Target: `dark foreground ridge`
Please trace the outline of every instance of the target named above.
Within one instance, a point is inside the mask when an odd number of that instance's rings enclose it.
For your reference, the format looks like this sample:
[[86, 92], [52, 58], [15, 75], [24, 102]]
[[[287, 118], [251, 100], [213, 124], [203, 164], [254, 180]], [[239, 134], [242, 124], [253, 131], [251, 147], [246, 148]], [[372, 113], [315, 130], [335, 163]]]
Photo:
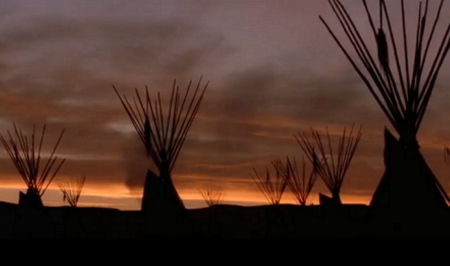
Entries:
[[146, 214], [140, 211], [123, 211], [115, 209], [101, 208], [46, 207], [40, 208], [21, 208], [15, 204], [0, 202], [0, 237], [5, 238], [131, 238], [154, 237], [204, 237], [227, 238], [304, 237], [314, 238], [319, 237], [391, 237], [420, 236], [445, 237], [450, 236], [450, 214], [449, 210], [417, 211], [408, 214], [404, 213], [400, 216], [386, 209], [369, 207], [365, 205], [343, 205], [339, 207], [279, 205], [248, 207], [229, 205], [218, 205], [207, 208], [186, 210], [187, 216], [161, 219], [162, 213], [157, 216]]

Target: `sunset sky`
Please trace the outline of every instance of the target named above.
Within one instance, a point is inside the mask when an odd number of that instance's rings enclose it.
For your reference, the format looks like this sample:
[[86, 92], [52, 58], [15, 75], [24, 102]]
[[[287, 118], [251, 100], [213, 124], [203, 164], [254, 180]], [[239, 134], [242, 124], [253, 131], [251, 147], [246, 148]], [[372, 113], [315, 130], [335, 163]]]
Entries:
[[[312, 128], [323, 131], [327, 126], [332, 134], [341, 134], [343, 127], [355, 123], [363, 126], [363, 136], [342, 188], [343, 202], [368, 203], [384, 171], [382, 154], [384, 125], [392, 128], [377, 104], [318, 18], [321, 14], [333, 27], [341, 38], [345, 37], [327, 0], [229, 0], [225, 1], [151, 0], [145, 1], [119, 0], [103, 1], [33, 0], [5, 0], [0, 2], [0, 130], [3, 134], [15, 124], [29, 131], [35, 123], [40, 131], [43, 124], [47, 123], [46, 147], [51, 148], [63, 128], [67, 129], [57, 152], [67, 160], [44, 199], [46, 205], [64, 204], [56, 183], [69, 177], [88, 176], [80, 205], [109, 206], [122, 209], [138, 209], [146, 167], [140, 152], [144, 148], [112, 88], [113, 83], [123, 94], [131, 96], [135, 87], [143, 90], [146, 84], [154, 92], [161, 91], [167, 100], [175, 77], [183, 90], [191, 78], [195, 83], [201, 74], [210, 84], [172, 175], [177, 188], [188, 208], [205, 206], [197, 189], [222, 188], [225, 194], [225, 203], [248, 205], [266, 203], [248, 173], [255, 167], [262, 170], [273, 159], [287, 155], [301, 158], [302, 150], [293, 137], [296, 132]], [[450, 57], [442, 70], [418, 137], [425, 158], [444, 187], [450, 192], [450, 168], [443, 161], [443, 146], [450, 144]], [[18, 202], [18, 190], [27, 188], [1, 146], [0, 169], [0, 201]], [[342, 0], [360, 27], [362, 34], [373, 44], [361, 2], [356, 0]], [[412, 18], [411, 33], [415, 27], [418, 1], [407, 0], [408, 17]], [[401, 29], [399, 7], [395, 1], [389, 1], [395, 29]], [[319, 179], [312, 196], [317, 203], [317, 192], [329, 193]], [[450, 3], [444, 3], [444, 14], [450, 14]], [[448, 22], [444, 15], [438, 34]], [[287, 193], [282, 202], [295, 202]], [[432, 15], [438, 1], [432, 0]]]

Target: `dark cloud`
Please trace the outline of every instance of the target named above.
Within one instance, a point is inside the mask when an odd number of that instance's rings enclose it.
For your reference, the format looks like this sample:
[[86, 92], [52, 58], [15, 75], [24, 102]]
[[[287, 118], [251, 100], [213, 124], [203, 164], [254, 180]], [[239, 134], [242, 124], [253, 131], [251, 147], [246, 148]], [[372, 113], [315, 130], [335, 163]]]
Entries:
[[125, 183], [128, 188], [133, 192], [143, 187], [147, 170], [149, 168], [153, 169], [153, 171], [157, 171], [156, 170], [150, 160], [147, 160], [144, 146], [137, 134], [133, 134], [125, 138], [121, 144], [122, 152], [122, 166], [125, 171]]

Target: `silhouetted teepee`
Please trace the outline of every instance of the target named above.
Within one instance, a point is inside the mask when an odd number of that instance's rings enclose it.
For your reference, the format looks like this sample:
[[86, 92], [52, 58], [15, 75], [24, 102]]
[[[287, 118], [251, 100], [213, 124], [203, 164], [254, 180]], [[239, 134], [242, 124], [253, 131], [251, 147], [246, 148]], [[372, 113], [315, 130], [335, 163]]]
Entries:
[[20, 129], [14, 124], [15, 139], [9, 130], [7, 131], [9, 138], [7, 141], [1, 133], [0, 135], [0, 139], [7, 152], [28, 188], [26, 194], [20, 192], [19, 197], [19, 205], [27, 207], [42, 207], [43, 205], [41, 197], [42, 197], [60, 169], [65, 161], [63, 158], [56, 167], [56, 168], [51, 175], [50, 173], [55, 164], [58, 159], [55, 155], [56, 150], [64, 133], [64, 129], [61, 133], [49, 157], [42, 168], [42, 162], [41, 153], [46, 129], [46, 125], [44, 124], [39, 144], [35, 139], [35, 126], [33, 126], [33, 132], [30, 138], [23, 134], [21, 129]]
[[271, 175], [269, 170], [266, 166], [265, 172], [260, 172], [253, 168], [253, 172], [249, 173], [255, 183], [263, 194], [267, 201], [272, 205], [279, 205], [281, 201], [283, 195], [287, 187], [287, 181], [286, 177], [288, 176], [286, 172], [287, 170], [282, 164], [281, 160], [277, 159], [278, 160], [272, 160], [272, 164], [276, 171], [275, 176]]
[[295, 158], [295, 156], [292, 160], [287, 156], [286, 163], [282, 163], [281, 160], [274, 166], [278, 168], [278, 172], [283, 174], [284, 178], [287, 182], [288, 187], [297, 201], [301, 206], [306, 206], [309, 196], [316, 182], [319, 175], [317, 171], [313, 169], [307, 175], [306, 170], [306, 163], [304, 157], [302, 159], [302, 163], [300, 172]]
[[64, 182], [58, 184], [60, 190], [63, 194], [63, 201], [68, 203], [71, 207], [77, 207], [80, 197], [82, 191], [85, 183], [86, 177], [87, 176], [81, 176], [83, 177], [74, 179]]
[[200, 190], [199, 191], [199, 192], [207, 205], [210, 206], [217, 205], [221, 203], [223, 199], [223, 190], [220, 188], [206, 188], [208, 189]]
[[[361, 130], [361, 126], [355, 137], [353, 133], [354, 126], [353, 125], [347, 136], [345, 127], [342, 135], [339, 140], [337, 151], [332, 148], [331, 138], [327, 127], [328, 152], [325, 148], [319, 133], [311, 129], [313, 140], [317, 146], [317, 149], [314, 144], [310, 142], [305, 134], [298, 133], [295, 138], [302, 149], [306, 154], [308, 158], [313, 165], [315, 170], [320, 176], [331, 193], [331, 198], [319, 193], [321, 205], [332, 205], [334, 206], [341, 205], [340, 192], [344, 179], [362, 135]], [[315, 151], [318, 150], [319, 155]]]
[[[435, 207], [446, 207], [446, 193], [439, 189], [441, 186], [421, 155], [416, 137], [434, 88], [440, 70], [450, 48], [450, 23], [446, 27], [446, 31], [442, 37], [437, 37], [435, 29], [439, 21], [444, 0], [441, 0], [434, 19], [429, 22], [429, 0], [425, 1], [425, 7], [420, 3], [417, 25], [415, 29], [415, 43], [412, 49], [414, 56], [410, 60], [408, 51], [411, 47], [408, 42], [408, 25], [416, 23], [406, 21], [405, 15], [404, 0], [400, 1], [401, 9], [400, 23], [394, 23], [402, 26], [402, 34], [397, 34], [393, 32], [390, 14], [384, 0], [379, 0], [379, 30], [376, 29], [373, 17], [365, 0], [362, 0], [377, 47], [379, 67], [375, 61], [375, 55], [369, 49], [341, 1], [337, 0], [328, 0], [358, 57], [351, 56], [326, 22], [319, 17], [365, 84], [399, 135], [399, 145], [393, 135], [386, 129], [385, 134], [386, 143], [385, 152], [386, 171], [371, 201], [371, 206], [388, 206], [396, 208], [403, 208], [407, 206], [413, 206], [426, 208]], [[431, 49], [433, 37], [439, 39], [437, 51], [433, 58]], [[360, 67], [356, 62], [356, 58], [360, 59], [364, 67]], [[389, 64], [389, 56], [394, 59], [393, 64]], [[390, 156], [389, 151], [398, 156]], [[384, 27], [387, 27], [387, 34], [384, 33]], [[403, 48], [403, 55], [398, 47]], [[383, 17], [385, 21], [386, 26], [383, 23]]]
[[131, 104], [125, 96], [121, 97], [115, 87], [113, 87], [143, 143], [147, 153], [155, 165], [159, 173], [155, 174], [149, 167], [144, 187], [142, 203], [142, 210], [161, 210], [161, 208], [184, 208], [184, 205], [173, 184], [171, 174], [188, 133], [200, 106], [204, 93], [209, 83], [208, 81], [202, 90], [200, 90], [202, 79], [201, 77], [192, 95], [191, 90], [192, 81], [189, 82], [186, 92], [182, 95], [175, 79], [173, 86], [169, 104], [168, 106], [163, 106], [159, 91], [155, 99], [151, 99], [147, 86], [145, 91], [145, 95], [141, 96], [136, 88], [136, 98], [133, 99], [134, 105]]

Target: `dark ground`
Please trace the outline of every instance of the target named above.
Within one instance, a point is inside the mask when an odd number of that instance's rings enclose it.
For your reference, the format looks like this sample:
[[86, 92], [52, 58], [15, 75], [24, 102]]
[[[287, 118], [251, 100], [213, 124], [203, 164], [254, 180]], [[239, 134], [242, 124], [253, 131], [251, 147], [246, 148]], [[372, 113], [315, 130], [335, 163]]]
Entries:
[[373, 209], [363, 205], [347, 205], [337, 208], [314, 206], [303, 207], [294, 205], [264, 206], [247, 207], [228, 205], [218, 205], [207, 208], [187, 210], [185, 216], [174, 217], [170, 218], [168, 213], [151, 214], [145, 215], [138, 211], [122, 211], [115, 209], [95, 208], [46, 207], [39, 209], [24, 209], [15, 204], [0, 202], [0, 237], [7, 238], [25, 238], [34, 237], [57, 238], [81, 238], [85, 237], [110, 238], [171, 237], [207, 237], [240, 238], [295, 237], [347, 237], [422, 236], [443, 237], [450, 236], [450, 210], [432, 211], [404, 210], [402, 214], [384, 209]]

